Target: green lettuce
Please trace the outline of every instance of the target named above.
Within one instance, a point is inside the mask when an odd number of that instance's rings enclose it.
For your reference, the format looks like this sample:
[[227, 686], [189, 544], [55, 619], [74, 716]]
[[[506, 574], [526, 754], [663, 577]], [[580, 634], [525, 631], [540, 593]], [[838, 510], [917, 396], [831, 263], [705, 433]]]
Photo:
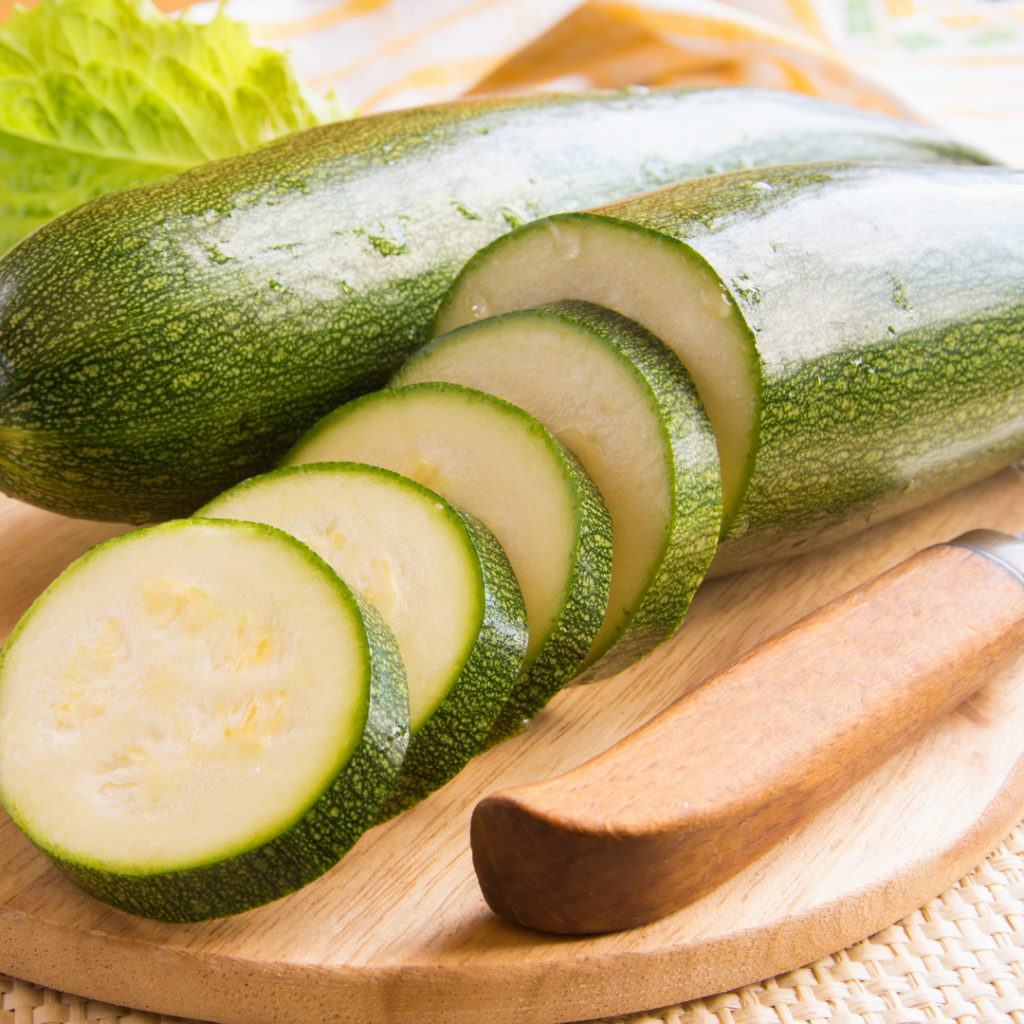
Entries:
[[343, 116], [333, 102], [316, 97], [300, 83], [286, 55], [251, 44], [246, 27], [219, 13], [208, 25], [165, 17], [146, 0], [47, 0], [38, 7], [17, 10], [0, 28], [0, 253], [51, 218], [100, 194], [240, 152], [277, 135]]

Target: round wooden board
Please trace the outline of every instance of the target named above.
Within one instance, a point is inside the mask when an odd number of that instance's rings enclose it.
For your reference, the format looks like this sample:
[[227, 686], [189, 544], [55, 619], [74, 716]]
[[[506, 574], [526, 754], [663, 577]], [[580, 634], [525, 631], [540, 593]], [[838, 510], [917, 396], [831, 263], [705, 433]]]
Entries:
[[[244, 915], [196, 926], [167, 926], [130, 917], [90, 899], [49, 865], [4, 816], [0, 824], [0, 970], [40, 984], [126, 1006], [235, 1024], [334, 1022], [544, 1024], [647, 1009], [726, 990], [794, 968], [856, 942], [918, 907], [969, 870], [1020, 820], [1024, 803], [1024, 664], [1007, 673], [781, 846], [704, 900], [653, 925], [619, 934], [579, 938], [547, 936], [510, 925], [490, 913], [477, 888], [469, 851], [468, 824], [473, 805], [483, 793], [559, 774], [607, 747], [759, 641], [823, 603], [928, 545], [975, 527], [1024, 530], [1024, 479], [1012, 469], [914, 513], [878, 526], [841, 544], [778, 565], [706, 582], [678, 636], [628, 674], [561, 694], [529, 733], [476, 759], [455, 782], [410, 812], [366, 835], [336, 868], [300, 893]], [[0, 636], [6, 635], [30, 600], [84, 548], [125, 528], [71, 521], [0, 498]]]

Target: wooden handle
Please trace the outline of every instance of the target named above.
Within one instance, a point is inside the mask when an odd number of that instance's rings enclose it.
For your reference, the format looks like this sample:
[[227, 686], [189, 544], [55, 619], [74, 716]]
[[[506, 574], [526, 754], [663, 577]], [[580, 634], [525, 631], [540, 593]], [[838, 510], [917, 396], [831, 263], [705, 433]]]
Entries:
[[1024, 640], [1024, 586], [1015, 571], [968, 547], [942, 545], [927, 549], [874, 580], [846, 594], [772, 638], [601, 755], [557, 778], [489, 795], [476, 806], [470, 831], [474, 865], [486, 902], [499, 915], [529, 927], [562, 934], [584, 934], [618, 930], [648, 923], [691, 903], [754, 861], [975, 691], [1017, 656]]

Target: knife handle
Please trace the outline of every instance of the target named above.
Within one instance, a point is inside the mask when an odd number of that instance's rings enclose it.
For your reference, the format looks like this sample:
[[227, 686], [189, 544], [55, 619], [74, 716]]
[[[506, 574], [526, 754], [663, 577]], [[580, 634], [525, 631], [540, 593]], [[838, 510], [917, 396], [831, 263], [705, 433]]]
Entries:
[[487, 904], [499, 915], [529, 927], [561, 934], [600, 933], [649, 923], [696, 900], [760, 857], [1013, 661], [1024, 644], [1024, 541], [991, 531], [975, 531], [946, 544], [928, 548], [875, 579], [847, 593], [766, 641], [602, 754], [559, 777], [489, 795], [474, 810], [470, 832], [474, 866]]

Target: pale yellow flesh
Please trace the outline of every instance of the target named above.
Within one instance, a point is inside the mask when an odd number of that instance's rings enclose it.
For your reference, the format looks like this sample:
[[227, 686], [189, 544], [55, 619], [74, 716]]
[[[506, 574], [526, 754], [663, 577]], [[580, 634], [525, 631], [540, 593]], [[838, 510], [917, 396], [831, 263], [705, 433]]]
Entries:
[[289, 462], [356, 461], [376, 465], [406, 475], [476, 517], [489, 528], [506, 552], [522, 592], [529, 625], [529, 641], [524, 665], [530, 663], [544, 642], [559, 611], [571, 578], [576, 527], [575, 508], [569, 484], [552, 444], [540, 433], [525, 427], [525, 418], [471, 393], [426, 391], [415, 394], [403, 391], [381, 392], [318, 434], [289, 458]]
[[434, 331], [438, 336], [475, 320], [566, 299], [587, 300], [614, 310], [647, 327], [677, 354], [690, 373], [715, 433], [722, 467], [724, 518], [730, 520], [743, 493], [755, 435], [757, 384], [749, 340], [733, 304], [713, 275], [686, 255], [682, 245], [612, 220], [543, 221], [498, 246], [496, 258], [479, 260], [464, 277], [446, 305]]
[[329, 782], [351, 737], [366, 686], [365, 652], [353, 614], [345, 614], [333, 584], [292, 545], [219, 528], [212, 543], [207, 529], [161, 530], [105, 550], [60, 581], [32, 614], [5, 662], [0, 693], [0, 787], [19, 820], [50, 849], [112, 869], [160, 870], [186, 866], [241, 848], [289, 823]]
[[403, 482], [376, 472], [341, 469], [332, 472], [276, 475], [233, 490], [202, 509], [201, 516], [265, 522], [295, 536], [324, 559], [345, 582], [376, 607], [396, 637], [406, 670], [409, 692], [411, 731], [415, 734], [449, 692], [483, 622], [479, 571], [465, 535], [451, 522], [444, 504]]
[[625, 360], [581, 328], [533, 317], [514, 323], [493, 323], [487, 331], [452, 336], [423, 355], [413, 357], [392, 382], [395, 386], [433, 380], [453, 382], [501, 397], [532, 414], [575, 454], [603, 496], [612, 518], [613, 558], [608, 614], [591, 648], [592, 655], [603, 653], [638, 605], [664, 553], [672, 501], [671, 453], [654, 397], [640, 376], [626, 367]]

